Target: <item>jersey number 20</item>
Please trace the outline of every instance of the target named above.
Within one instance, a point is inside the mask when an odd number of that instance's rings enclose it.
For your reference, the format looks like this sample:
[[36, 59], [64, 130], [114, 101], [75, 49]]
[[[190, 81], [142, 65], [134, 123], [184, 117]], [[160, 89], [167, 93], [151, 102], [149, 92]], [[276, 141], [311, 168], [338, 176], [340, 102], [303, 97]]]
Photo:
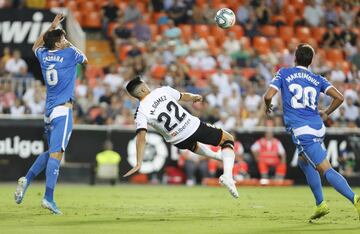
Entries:
[[[315, 101], [317, 94], [317, 93], [316, 89], [310, 86], [304, 87], [304, 89], [301, 85], [297, 84], [291, 84], [289, 87], [290, 93], [291, 91], [294, 95], [291, 99], [291, 106], [296, 109], [309, 107], [310, 108], [314, 110], [316, 109]], [[303, 99], [302, 101], [301, 103], [301, 99]]]
[[172, 130], [178, 125], [178, 123], [174, 123], [174, 124], [170, 126], [171, 121], [171, 117], [168, 113], [171, 113], [174, 108], [175, 113], [175, 117], [178, 121], [179, 123], [184, 120], [185, 116], [186, 118], [186, 113], [184, 113], [180, 116], [179, 112], [179, 108], [177, 104], [172, 101], [170, 101], [167, 105], [166, 107], [169, 112], [167, 113], [165, 112], [160, 113], [157, 120], [158, 120], [159, 123], [163, 122], [165, 119], [165, 123], [164, 126], [166, 129], [166, 130], [170, 132]]
[[53, 86], [57, 84], [58, 80], [58, 76], [57, 72], [54, 67], [56, 65], [50, 65], [46, 71], [46, 76], [47, 84], [51, 86]]

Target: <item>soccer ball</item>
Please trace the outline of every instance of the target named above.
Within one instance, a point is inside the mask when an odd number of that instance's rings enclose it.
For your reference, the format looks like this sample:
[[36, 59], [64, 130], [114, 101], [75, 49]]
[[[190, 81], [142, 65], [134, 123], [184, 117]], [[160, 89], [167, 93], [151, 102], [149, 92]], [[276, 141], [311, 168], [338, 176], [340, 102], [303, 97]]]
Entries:
[[231, 9], [227, 8], [222, 8], [216, 13], [215, 20], [216, 24], [221, 28], [226, 29], [231, 27], [235, 24], [236, 18], [234, 13]]

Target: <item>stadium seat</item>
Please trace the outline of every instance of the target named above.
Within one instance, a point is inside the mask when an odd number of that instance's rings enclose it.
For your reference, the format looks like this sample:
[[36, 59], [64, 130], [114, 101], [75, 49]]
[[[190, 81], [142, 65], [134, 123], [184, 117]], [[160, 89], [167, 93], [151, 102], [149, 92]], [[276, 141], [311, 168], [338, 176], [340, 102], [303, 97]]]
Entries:
[[83, 26], [89, 28], [100, 28], [101, 26], [101, 18], [99, 13], [98, 12], [98, 11], [87, 12], [85, 15], [83, 11], [82, 10], [83, 22]]
[[96, 78], [103, 78], [104, 76], [103, 69], [101, 67], [90, 65], [86, 66], [86, 68], [85, 75], [86, 79], [91, 80], [96, 80]]
[[222, 45], [226, 38], [226, 33], [227, 31], [218, 27], [219, 26], [214, 25], [212, 27], [211, 25], [210, 32], [212, 36], [214, 36], [218, 44], [218, 45]]
[[236, 36], [236, 38], [241, 39], [239, 38], [243, 37], [244, 33], [244, 31], [242, 27], [243, 26], [237, 25], [235, 25], [229, 29], [229, 31], [234, 32]]
[[73, 15], [76, 19], [81, 26], [83, 24], [82, 15], [81, 11], [73, 11], [72, 13]]
[[272, 23], [274, 24], [281, 23], [286, 24], [286, 19], [284, 15], [273, 15], [271, 19]]
[[278, 32], [277, 27], [276, 27], [272, 25], [266, 25], [262, 27], [261, 32], [262, 30], [262, 35], [268, 37], [273, 37], [277, 36]]
[[97, 9], [95, 9], [96, 7], [94, 2], [90, 1], [86, 1], [82, 3], [80, 9], [82, 11], [83, 15], [84, 13], [89, 14], [91, 12], [93, 12]]
[[358, 36], [356, 37], [360, 37], [360, 29], [358, 28], [353, 28], [350, 30]]
[[285, 44], [283, 40], [279, 37], [275, 37], [270, 39], [270, 44], [271, 48], [276, 48], [277, 51], [282, 52], [285, 50]]
[[250, 50], [251, 48], [251, 42], [249, 37], [242, 37], [240, 40], [240, 41], [242, 45], [245, 50]]
[[127, 54], [132, 48], [132, 46], [130, 45], [123, 45], [119, 47], [119, 57], [120, 61], [124, 61], [126, 59], [127, 55]]
[[249, 79], [254, 76], [256, 75], [256, 69], [254, 68], [242, 68], [240, 72], [242, 76], [243, 77], [247, 79]]
[[149, 27], [150, 27], [151, 35], [152, 40], [154, 40], [156, 36], [157, 34], [158, 36], [159, 29], [157, 24], [150, 24]]
[[195, 25], [195, 32], [201, 37], [205, 38], [210, 35], [210, 33], [209, 26], [207, 25], [203, 25], [199, 24], [201, 25]]
[[165, 24], [161, 24], [163, 25], [159, 25], [159, 30], [162, 34], [163, 33], [168, 29], [169, 29], [169, 25]]
[[256, 36], [258, 37], [254, 37], [253, 43], [253, 47], [261, 54], [267, 54], [269, 52], [270, 48], [270, 44], [267, 38], [266, 37]]
[[312, 27], [311, 30], [311, 37], [315, 39], [317, 42], [321, 42], [323, 37], [323, 36], [327, 30], [325, 27]]
[[281, 26], [279, 29], [279, 34], [282, 39], [287, 42], [289, 42], [291, 38], [295, 37], [294, 36], [294, 31], [293, 27], [289, 26]]
[[120, 1], [117, 5], [119, 9], [122, 9], [120, 10], [125, 11], [127, 7], [127, 5], [128, 5], [126, 1]]
[[326, 51], [326, 57], [327, 59], [335, 64], [338, 62], [342, 62], [344, 59], [344, 55], [342, 50], [340, 49], [335, 49], [331, 48]]
[[311, 36], [311, 33], [309, 28], [307, 27], [297, 27], [296, 30], [296, 36], [300, 41], [301, 42], [306, 42], [308, 38], [312, 37]]
[[118, 23], [116, 22], [111, 22], [108, 24], [108, 28], [107, 35], [108, 37], [112, 37], [114, 29], [118, 26]]
[[342, 61], [341, 66], [342, 64], [342, 68], [345, 74], [346, 74], [350, 71], [351, 67], [351, 63], [347, 61]]
[[209, 2], [206, 0], [196, 0], [196, 5], [200, 7], [203, 7], [205, 3]]
[[48, 1], [47, 2], [47, 7], [50, 8], [60, 7], [60, 1], [54, 0], [50, 0]]
[[185, 42], [189, 42], [192, 37], [193, 31], [193, 29], [191, 25], [187, 24], [182, 24], [178, 26], [180, 27], [178, 28], [180, 28], [182, 32], [182, 36]]
[[316, 41], [317, 40], [311, 37], [307, 38], [304, 42], [305, 43], [309, 43], [307, 44], [311, 45], [316, 51], [318, 47], [318, 42]]
[[73, 12], [76, 11], [77, 11], [78, 7], [78, 5], [76, 1], [74, 0], [69, 0], [66, 5], [66, 6], [69, 10]]
[[217, 45], [217, 40], [215, 36], [209, 36], [205, 38], [208, 44], [209, 50], [212, 56], [213, 55], [217, 55], [219, 51], [219, 47]]
[[146, 6], [147, 5], [143, 2], [139, 1], [137, 1], [136, 6], [140, 12], [142, 14], [143, 14], [147, 11]]

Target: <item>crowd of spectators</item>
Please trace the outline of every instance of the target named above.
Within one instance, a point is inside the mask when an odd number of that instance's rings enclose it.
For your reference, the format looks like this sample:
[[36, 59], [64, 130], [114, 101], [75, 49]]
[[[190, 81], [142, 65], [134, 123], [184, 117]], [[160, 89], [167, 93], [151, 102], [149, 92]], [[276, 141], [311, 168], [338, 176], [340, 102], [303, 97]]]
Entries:
[[[155, 36], [146, 20], [147, 14], [141, 14], [135, 0], [129, 0], [126, 10], [122, 10], [111, 0], [102, 9], [102, 33], [112, 45], [119, 59], [118, 63], [102, 69], [101, 73], [92, 78], [87, 77], [87, 71], [79, 79], [76, 87], [75, 122], [104, 125], [113, 124], [132, 127], [134, 123], [132, 114], [138, 104], [126, 94], [123, 87], [135, 74], [142, 74], [152, 89], [161, 85], [169, 85], [181, 91], [199, 93], [204, 96], [204, 102], [195, 105], [184, 104], [186, 108], [203, 120], [222, 127], [227, 131], [239, 127], [266, 126], [270, 121], [272, 125], [283, 126], [281, 102], [279, 96], [275, 99], [273, 116], [269, 118], [264, 115], [262, 97], [273, 76], [280, 67], [293, 66], [296, 43], [291, 41], [282, 52], [275, 47], [270, 48], [268, 53], [260, 53], [232, 32], [227, 33], [222, 44], [215, 53], [212, 49], [211, 42], [195, 33], [189, 38], [184, 38], [180, 25], [185, 24], [213, 24], [213, 17], [217, 10], [207, 0], [201, 7], [190, 0], [148, 1], [151, 14], [164, 13], [156, 22], [161, 30]], [[323, 26], [328, 29], [316, 49], [341, 48], [346, 55], [346, 61], [350, 61], [350, 67], [346, 70], [340, 63], [330, 64], [322, 53], [318, 53], [314, 59], [311, 69], [315, 72], [323, 75], [346, 96], [344, 103], [331, 117], [327, 122], [329, 126], [352, 127], [360, 127], [360, 43], [359, 36], [351, 30], [360, 27], [360, 18], [359, 3], [352, 1], [333, 1], [309, 0], [303, 10], [303, 17], [296, 19], [294, 25], [314, 27]], [[14, 89], [12, 81], [27, 75], [27, 65], [21, 58], [19, 52], [5, 49], [0, 62], [0, 72], [2, 76], [0, 90], [0, 112], [18, 116], [24, 114], [40, 114], [44, 112], [45, 89], [40, 81], [34, 81], [32, 87], [21, 92]], [[272, 1], [245, 1], [235, 11], [238, 24], [242, 25], [246, 37], [250, 39], [262, 34], [261, 27], [272, 23], [272, 16], [281, 13], [285, 1], [280, 0]], [[320, 109], [329, 104], [330, 99], [322, 96], [319, 106]], [[110, 22], [117, 22], [116, 26], [109, 35]], [[277, 27], [283, 22], [275, 22]], [[117, 48], [130, 48], [125, 51]], [[90, 64], [86, 69], [92, 69]]]

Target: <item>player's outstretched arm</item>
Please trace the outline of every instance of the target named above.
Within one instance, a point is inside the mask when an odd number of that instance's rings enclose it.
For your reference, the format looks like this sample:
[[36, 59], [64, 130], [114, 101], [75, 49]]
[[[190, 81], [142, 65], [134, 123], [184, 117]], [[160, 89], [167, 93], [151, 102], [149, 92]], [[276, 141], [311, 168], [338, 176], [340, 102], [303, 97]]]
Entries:
[[[61, 13], [56, 15], [52, 23], [47, 31], [51, 31], [56, 29], [64, 19], [63, 13], [62, 15]], [[35, 53], [35, 50], [39, 47], [43, 45], [44, 41], [43, 42], [43, 37], [45, 33], [42, 33], [36, 40], [32, 48], [32, 49]]]
[[326, 120], [327, 116], [331, 114], [333, 112], [343, 103], [344, 99], [343, 95], [334, 87], [330, 87], [326, 93], [326, 94], [334, 99], [332, 101], [328, 108], [325, 109], [327, 110], [319, 111], [322, 117]]
[[179, 101], [183, 101], [188, 102], [192, 101], [193, 102], [201, 102], [203, 99], [201, 95], [194, 94], [190, 93], [181, 93], [181, 97]]
[[136, 166], [126, 173], [124, 176], [125, 177], [129, 176], [133, 174], [138, 171], [141, 167], [143, 159], [144, 151], [145, 151], [146, 139], [146, 132], [145, 130], [141, 130], [137, 135], [136, 140], [136, 148], [137, 162]]
[[272, 110], [272, 103], [271, 105], [272, 99], [277, 92], [278, 91], [274, 88], [270, 86], [267, 90], [263, 97], [265, 104], [265, 110], [266, 114], [270, 114]]

